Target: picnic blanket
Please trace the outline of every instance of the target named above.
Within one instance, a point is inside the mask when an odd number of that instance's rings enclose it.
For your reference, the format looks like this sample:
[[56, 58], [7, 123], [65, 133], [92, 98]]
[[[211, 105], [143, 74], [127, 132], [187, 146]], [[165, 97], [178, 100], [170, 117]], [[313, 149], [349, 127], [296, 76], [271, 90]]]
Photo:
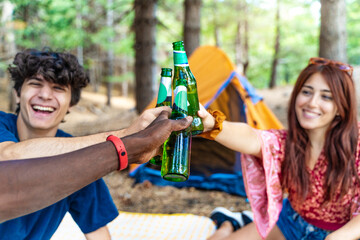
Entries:
[[[119, 212], [119, 216], [110, 223], [108, 225], [112, 240], [185, 240], [204, 240], [212, 234], [215, 230], [215, 226], [211, 219], [207, 217], [190, 214], [155, 214], [139, 213]], [[67, 213], [51, 240], [65, 240], [69, 239], [74, 240], [85, 240], [84, 235], [74, 221], [69, 213]]]

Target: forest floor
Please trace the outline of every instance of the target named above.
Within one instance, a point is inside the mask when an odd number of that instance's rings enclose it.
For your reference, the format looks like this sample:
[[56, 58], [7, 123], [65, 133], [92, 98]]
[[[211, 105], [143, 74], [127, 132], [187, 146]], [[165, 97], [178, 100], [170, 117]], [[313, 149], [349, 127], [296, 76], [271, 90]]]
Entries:
[[[245, 198], [219, 191], [203, 190], [192, 188], [184, 188], [180, 189], [169, 186], [161, 187], [154, 185], [149, 182], [145, 182], [140, 184], [135, 184], [133, 178], [128, 177], [128, 170], [118, 172], [114, 172], [104, 177], [116, 205], [120, 211], [148, 213], [190, 213], [203, 216], [208, 216], [215, 207], [222, 206], [234, 211], [239, 211], [249, 209], [250, 207]], [[111, 107], [106, 106], [106, 98], [104, 94], [91, 92], [87, 89], [84, 90], [79, 104], [72, 108], [69, 115], [64, 118], [66, 122], [61, 124], [60, 128], [76, 136], [88, 135], [89, 134], [123, 128], [128, 126], [136, 119], [135, 102], [133, 98], [117, 97], [115, 91], [113, 95]], [[285, 86], [272, 89], [267, 89], [257, 90], [257, 93], [263, 97], [265, 102], [282, 123], [286, 126], [286, 114], [288, 101], [292, 90], [292, 86]], [[6, 90], [9, 86], [7, 81], [0, 79], [0, 111], [8, 111], [9, 102]]]

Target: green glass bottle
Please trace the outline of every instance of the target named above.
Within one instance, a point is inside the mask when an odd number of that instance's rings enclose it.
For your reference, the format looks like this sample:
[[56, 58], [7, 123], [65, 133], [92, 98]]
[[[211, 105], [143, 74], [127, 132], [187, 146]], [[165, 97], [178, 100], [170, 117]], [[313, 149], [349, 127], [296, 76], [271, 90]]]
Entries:
[[201, 118], [196, 114], [199, 110], [199, 102], [198, 97], [196, 80], [189, 67], [188, 60], [185, 50], [184, 46], [183, 41], [173, 42], [173, 53], [174, 69], [173, 88], [175, 88], [176, 82], [180, 77], [181, 72], [185, 73], [187, 82], [187, 94], [189, 106], [188, 107], [188, 114], [193, 117], [193, 121], [191, 127], [192, 135], [196, 135], [202, 133], [204, 128]]
[[[170, 68], [162, 68], [161, 71], [161, 76], [157, 101], [156, 107], [164, 106], [168, 106], [171, 107], [172, 103], [172, 89], [171, 85], [172, 83], [172, 69]], [[160, 166], [162, 162], [162, 160], [161, 156], [156, 156], [149, 160], [151, 164]]]
[[[163, 179], [176, 182], [180, 182], [188, 180], [190, 169], [191, 141], [192, 140], [190, 128], [180, 131], [171, 133], [170, 137], [167, 139], [163, 145], [163, 151], [161, 171], [161, 175]], [[188, 115], [186, 79], [179, 79], [176, 83], [176, 88], [174, 92], [174, 102], [172, 111], [170, 119], [182, 119]]]

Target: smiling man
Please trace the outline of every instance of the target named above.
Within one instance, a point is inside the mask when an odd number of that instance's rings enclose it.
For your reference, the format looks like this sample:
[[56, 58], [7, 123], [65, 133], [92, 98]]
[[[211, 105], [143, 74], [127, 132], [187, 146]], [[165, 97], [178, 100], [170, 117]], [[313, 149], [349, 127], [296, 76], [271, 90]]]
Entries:
[[[126, 129], [82, 137], [74, 137], [58, 129], [59, 124], [63, 121], [70, 108], [79, 102], [81, 90], [89, 83], [89, 78], [75, 56], [69, 53], [53, 52], [49, 50], [41, 51], [30, 49], [17, 54], [9, 70], [14, 85], [18, 107], [15, 114], [0, 112], [0, 160], [20, 159], [58, 155], [76, 150], [105, 141], [110, 134], [120, 137], [126, 136], [143, 129], [164, 109], [153, 109], [142, 114], [136, 122]], [[110, 235], [106, 225], [118, 215], [117, 209], [103, 180], [99, 179], [64, 199], [42, 210], [0, 224], [0, 233], [1, 239], [50, 239], [68, 210], [75, 221], [88, 239], [111, 239]], [[74, 181], [71, 179], [63, 179], [63, 181]]]

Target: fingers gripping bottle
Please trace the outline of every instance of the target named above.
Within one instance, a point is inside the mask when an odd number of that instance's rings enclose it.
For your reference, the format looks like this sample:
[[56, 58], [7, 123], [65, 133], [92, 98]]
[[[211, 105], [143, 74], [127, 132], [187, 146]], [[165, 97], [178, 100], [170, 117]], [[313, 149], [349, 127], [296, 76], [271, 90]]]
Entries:
[[[172, 103], [172, 89], [171, 85], [172, 81], [172, 69], [170, 68], [162, 68], [161, 71], [161, 78], [159, 86], [159, 90], [158, 95], [156, 107], [164, 106], [168, 106], [171, 107]], [[149, 162], [154, 165], [161, 165], [162, 160], [161, 156], [156, 156], [151, 159], [150, 160]]]
[[[171, 133], [170, 137], [166, 140], [163, 146], [163, 151], [161, 171], [161, 175], [163, 179], [176, 182], [180, 182], [188, 180], [190, 169], [191, 141], [192, 139], [191, 134], [190, 127], [181, 131]], [[170, 118], [175, 120], [184, 118], [188, 115], [187, 100], [187, 96], [186, 79], [179, 79], [176, 83], [176, 88], [174, 92], [174, 102], [172, 112]]]
[[175, 88], [176, 81], [180, 78], [180, 74], [181, 72], [185, 73], [185, 78], [187, 82], [187, 86], [188, 110], [188, 114], [193, 117], [193, 121], [191, 125], [191, 129], [192, 135], [196, 135], [202, 133], [204, 128], [201, 118], [196, 114], [199, 110], [199, 102], [198, 97], [196, 80], [189, 67], [188, 60], [185, 50], [184, 46], [183, 41], [173, 42], [173, 49], [174, 71], [173, 84], [173, 88]]

